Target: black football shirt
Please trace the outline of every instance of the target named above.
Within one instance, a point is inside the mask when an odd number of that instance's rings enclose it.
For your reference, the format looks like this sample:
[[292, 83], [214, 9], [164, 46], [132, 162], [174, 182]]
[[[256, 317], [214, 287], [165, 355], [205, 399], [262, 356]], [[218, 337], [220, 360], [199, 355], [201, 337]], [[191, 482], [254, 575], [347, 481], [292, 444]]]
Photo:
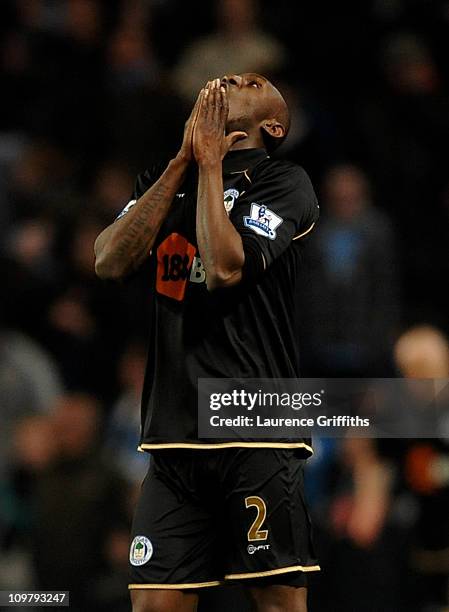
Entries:
[[[177, 194], [140, 275], [154, 299], [151, 311], [150, 342], [142, 402], [141, 450], [165, 448], [213, 448], [238, 446], [303, 448], [305, 453], [311, 452], [310, 441], [250, 440], [214, 441], [197, 439], [197, 378], [295, 378], [299, 376], [295, 316], [296, 283], [301, 282], [300, 263], [304, 237], [311, 232], [318, 218], [319, 209], [313, 188], [305, 171], [293, 163], [271, 159], [263, 148], [228, 152], [223, 161], [224, 206], [231, 221], [241, 235], [246, 259], [252, 265], [242, 282], [234, 287], [209, 291], [206, 286], [206, 275], [197, 246], [196, 227], [197, 174], [191, 170]], [[164, 166], [156, 166], [138, 176], [133, 197], [118, 218], [126, 214], [136, 201], [162, 174]]]

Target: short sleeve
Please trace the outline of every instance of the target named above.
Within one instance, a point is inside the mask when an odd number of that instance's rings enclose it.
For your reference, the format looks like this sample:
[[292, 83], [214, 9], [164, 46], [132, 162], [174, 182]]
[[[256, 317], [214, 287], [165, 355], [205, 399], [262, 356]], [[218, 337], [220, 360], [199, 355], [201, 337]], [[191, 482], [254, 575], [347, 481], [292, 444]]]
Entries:
[[286, 250], [293, 241], [302, 239], [312, 231], [319, 215], [319, 208], [314, 190], [307, 174], [300, 166], [286, 162], [271, 162], [269, 166], [263, 169], [252, 178], [252, 184], [241, 197], [240, 205], [236, 207], [232, 220], [242, 239], [246, 260], [253, 260], [257, 268], [262, 264], [262, 269], [267, 267]]
[[154, 164], [148, 169], [138, 175], [135, 182], [134, 188], [129, 201], [117, 216], [115, 220], [119, 219], [126, 215], [130, 209], [134, 206], [139, 198], [159, 179], [163, 172], [165, 167], [163, 163], [159, 162]]

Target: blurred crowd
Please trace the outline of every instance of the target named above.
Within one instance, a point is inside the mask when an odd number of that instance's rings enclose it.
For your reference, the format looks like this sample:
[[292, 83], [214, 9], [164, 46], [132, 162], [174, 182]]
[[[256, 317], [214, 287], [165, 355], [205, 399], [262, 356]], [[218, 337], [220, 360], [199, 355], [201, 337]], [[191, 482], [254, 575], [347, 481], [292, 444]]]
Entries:
[[[300, 302], [299, 340], [304, 374], [311, 376], [391, 376], [449, 378], [449, 290], [449, 179], [446, 146], [449, 136], [449, 2], [442, 0], [350, 0], [346, 3], [251, 0], [107, 0], [5, 0], [0, 3], [0, 271], [3, 278], [0, 307], [0, 588], [71, 589], [74, 610], [128, 610], [127, 589], [128, 532], [134, 502], [149, 459], [136, 451], [139, 428], [139, 399], [144, 375], [149, 295], [141, 285], [99, 282], [94, 273], [93, 246], [96, 237], [130, 199], [135, 175], [156, 159], [175, 154], [196, 92], [209, 77], [254, 70], [270, 77], [284, 93], [292, 114], [290, 137], [276, 153], [305, 167], [318, 193], [321, 209], [320, 229], [310, 238]], [[322, 572], [312, 579], [311, 611], [396, 612], [441, 612], [449, 609], [449, 446], [447, 440], [318, 440], [306, 475]], [[234, 609], [246, 610], [238, 590], [217, 602], [205, 593], [202, 610], [231, 609], [227, 597], [235, 597]]]

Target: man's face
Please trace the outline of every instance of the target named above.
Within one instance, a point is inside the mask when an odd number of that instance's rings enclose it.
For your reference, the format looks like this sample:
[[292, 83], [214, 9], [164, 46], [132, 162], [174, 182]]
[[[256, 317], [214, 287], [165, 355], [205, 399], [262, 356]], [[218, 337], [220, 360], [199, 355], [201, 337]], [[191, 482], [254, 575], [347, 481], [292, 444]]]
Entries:
[[246, 73], [239, 75], [226, 75], [222, 77], [221, 84], [227, 89], [229, 104], [229, 112], [227, 125], [228, 129], [246, 129], [250, 126], [254, 126], [258, 125], [265, 119], [269, 119], [274, 116], [276, 107], [279, 102], [280, 94], [272, 84], [264, 77], [255, 73]]

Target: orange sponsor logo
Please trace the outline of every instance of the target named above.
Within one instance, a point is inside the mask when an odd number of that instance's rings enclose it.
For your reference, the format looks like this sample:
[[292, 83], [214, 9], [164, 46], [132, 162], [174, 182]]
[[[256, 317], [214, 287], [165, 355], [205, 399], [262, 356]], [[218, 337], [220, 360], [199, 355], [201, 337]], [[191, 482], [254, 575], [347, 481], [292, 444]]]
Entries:
[[184, 298], [187, 284], [196, 249], [193, 245], [188, 242], [184, 237], [177, 233], [172, 233], [160, 244], [157, 250], [157, 269], [156, 290], [161, 294], [181, 302]]

